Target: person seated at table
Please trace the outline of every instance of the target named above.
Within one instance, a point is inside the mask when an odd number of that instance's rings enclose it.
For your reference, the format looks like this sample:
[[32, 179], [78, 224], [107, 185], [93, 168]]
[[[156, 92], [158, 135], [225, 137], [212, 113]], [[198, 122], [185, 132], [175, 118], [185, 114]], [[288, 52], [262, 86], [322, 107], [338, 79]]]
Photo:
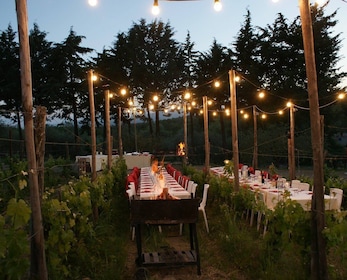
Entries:
[[158, 183], [157, 182], [157, 177], [159, 173], [159, 165], [158, 167], [159, 162], [157, 158], [154, 158], [152, 161], [150, 169], [150, 176], [154, 184]]
[[151, 172], [150, 170], [151, 175], [153, 175], [154, 177], [154, 175], [158, 174], [159, 166], [158, 167], [159, 163], [159, 162], [157, 158], [154, 158], [151, 164]]

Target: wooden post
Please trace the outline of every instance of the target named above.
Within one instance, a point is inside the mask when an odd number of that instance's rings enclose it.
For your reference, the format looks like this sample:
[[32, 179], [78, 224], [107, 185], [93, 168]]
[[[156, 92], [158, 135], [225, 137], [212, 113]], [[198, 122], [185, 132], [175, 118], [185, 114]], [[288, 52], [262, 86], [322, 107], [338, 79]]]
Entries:
[[90, 108], [91, 128], [91, 149], [92, 161], [91, 163], [92, 175], [91, 179], [93, 183], [94, 182], [96, 178], [96, 135], [95, 114], [94, 96], [93, 81], [93, 70], [89, 70], [88, 73], [88, 82], [89, 94]]
[[118, 132], [119, 148], [119, 155], [122, 159], [123, 155], [123, 151], [122, 136], [121, 120], [122, 116], [122, 109], [120, 105], [118, 108]]
[[108, 170], [110, 170], [112, 165], [112, 154], [111, 137], [110, 118], [110, 93], [108, 89], [106, 89], [104, 94], [105, 104], [105, 117], [106, 135], [107, 155], [107, 166]]
[[233, 154], [234, 172], [234, 187], [235, 191], [239, 191], [239, 175], [238, 171], [239, 161], [238, 140], [237, 116], [236, 84], [235, 83], [235, 71], [230, 69], [229, 74], [230, 95], [231, 109], [231, 119], [232, 141]]
[[24, 127], [26, 151], [29, 171], [30, 203], [32, 212], [31, 241], [31, 261], [30, 278], [46, 280], [48, 276], [45, 255], [45, 250], [43, 229], [41, 207], [39, 192], [37, 167], [35, 151], [34, 134], [32, 95], [32, 82], [30, 56], [30, 51], [28, 29], [27, 2], [26, 0], [16, 0], [16, 6], [18, 26], [20, 60], [22, 97], [22, 103], [24, 114]]
[[253, 118], [254, 132], [254, 142], [253, 159], [253, 165], [254, 169], [257, 169], [258, 167], [258, 147], [257, 130], [257, 114], [256, 107], [257, 106], [253, 105]]
[[312, 201], [311, 221], [312, 231], [311, 254], [311, 279], [328, 279], [326, 248], [326, 244], [323, 231], [325, 227], [325, 212], [323, 187], [324, 183], [323, 164], [322, 160], [323, 156], [322, 146], [319, 105], [318, 93], [317, 76], [315, 60], [314, 43], [312, 23], [311, 17], [310, 2], [309, 0], [299, 0], [300, 14], [302, 26], [303, 41], [307, 79], [308, 92], [310, 112], [311, 136], [313, 155], [314, 183], [313, 184], [314, 187]]
[[35, 126], [35, 132], [34, 136], [35, 136], [36, 157], [38, 172], [38, 182], [39, 186], [40, 200], [42, 199], [42, 195], [44, 191], [44, 168], [45, 146], [45, 139], [46, 113], [47, 112], [46, 107], [40, 106], [39, 105], [36, 109]]
[[187, 131], [187, 104], [185, 100], [183, 106], [184, 110], [183, 110], [184, 128], [184, 140], [185, 150], [185, 154], [183, 158], [183, 161], [184, 165], [187, 165], [188, 161], [188, 148]]
[[207, 96], [203, 96], [203, 109], [204, 127], [204, 133], [205, 151], [205, 170], [207, 174], [209, 172], [210, 164], [210, 146], [209, 141], [208, 122], [208, 115], [207, 100]]
[[296, 178], [295, 171], [295, 143], [294, 134], [295, 128], [294, 109], [294, 104], [291, 104], [290, 109], [290, 136], [289, 143], [290, 141], [289, 154], [290, 157], [289, 162], [289, 174], [290, 180], [294, 180]]

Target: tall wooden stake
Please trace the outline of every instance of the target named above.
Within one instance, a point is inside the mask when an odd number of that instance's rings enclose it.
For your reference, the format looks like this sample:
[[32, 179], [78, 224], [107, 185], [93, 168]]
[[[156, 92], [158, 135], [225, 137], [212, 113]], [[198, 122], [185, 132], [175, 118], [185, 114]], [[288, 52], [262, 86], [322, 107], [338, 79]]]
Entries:
[[310, 0], [299, 0], [300, 12], [302, 27], [304, 50], [308, 88], [308, 92], [310, 111], [311, 136], [313, 155], [314, 183], [314, 188], [312, 200], [311, 222], [312, 230], [311, 257], [311, 279], [328, 279], [326, 252], [326, 243], [323, 235], [323, 231], [325, 227], [325, 218], [324, 197], [323, 186], [324, 182], [323, 169], [323, 160], [322, 141], [319, 106], [318, 93], [317, 77], [315, 60], [314, 43], [310, 4]]
[[34, 127], [35, 134], [34, 132], [35, 141], [36, 153], [36, 157], [38, 172], [38, 182], [39, 186], [40, 200], [42, 199], [42, 195], [44, 191], [44, 168], [45, 146], [46, 141], [45, 143], [46, 136], [45, 132], [46, 122], [46, 111], [47, 113], [46, 107], [40, 106], [36, 107], [36, 111], [34, 123], [35, 129]]
[[26, 0], [16, 0], [16, 5], [20, 51], [21, 86], [22, 90], [22, 102], [24, 114], [24, 123], [25, 141], [28, 164], [29, 172], [30, 200], [32, 213], [31, 242], [31, 268], [30, 275], [31, 279], [40, 279], [44, 280], [48, 278], [45, 256], [44, 236], [43, 231], [42, 217], [39, 190], [36, 158], [35, 151], [34, 134], [32, 98], [32, 81], [31, 72], [30, 53], [28, 29], [27, 5]]
[[123, 156], [123, 151], [122, 134], [122, 126], [121, 128], [122, 121], [121, 123], [122, 115], [122, 108], [119, 104], [118, 111], [118, 133], [119, 149], [119, 155], [121, 159]]
[[253, 132], [254, 136], [254, 142], [253, 159], [253, 164], [254, 169], [258, 169], [258, 146], [257, 129], [257, 114], [256, 107], [257, 106], [253, 105], [253, 122], [254, 128]]
[[107, 155], [107, 166], [108, 170], [110, 170], [112, 165], [112, 155], [111, 136], [110, 117], [110, 93], [108, 89], [106, 89], [104, 94], [105, 104], [105, 117], [106, 135]]
[[289, 140], [290, 144], [288, 148], [289, 148], [289, 174], [290, 180], [294, 180], [296, 178], [295, 171], [295, 138], [294, 140], [295, 134], [294, 135], [295, 128], [294, 109], [295, 109], [293, 103], [290, 107], [290, 138]]
[[183, 162], [185, 166], [186, 165], [188, 164], [188, 148], [187, 131], [187, 104], [185, 100], [183, 106], [183, 110], [184, 128], [184, 138], [185, 150], [185, 154], [183, 158]]
[[204, 133], [205, 151], [205, 169], [206, 173], [208, 173], [210, 168], [210, 145], [209, 141], [208, 122], [208, 115], [207, 100], [207, 96], [203, 96], [203, 109], [204, 127]]
[[239, 163], [239, 159], [238, 138], [237, 115], [236, 85], [235, 82], [235, 71], [230, 69], [229, 74], [230, 95], [231, 109], [231, 119], [232, 141], [233, 154], [234, 174], [234, 187], [235, 191], [239, 191], [239, 175], [238, 171]]
[[94, 96], [93, 79], [93, 70], [89, 70], [88, 73], [88, 84], [89, 94], [90, 108], [91, 128], [91, 145], [92, 165], [91, 167], [92, 171], [92, 177], [91, 179], [93, 183], [96, 179], [96, 135], [95, 114]]

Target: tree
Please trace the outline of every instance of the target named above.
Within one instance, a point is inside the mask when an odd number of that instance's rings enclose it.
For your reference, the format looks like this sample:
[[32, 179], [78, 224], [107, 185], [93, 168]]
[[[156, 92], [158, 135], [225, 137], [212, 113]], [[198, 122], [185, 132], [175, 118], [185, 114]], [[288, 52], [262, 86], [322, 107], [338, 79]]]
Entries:
[[32, 74], [33, 93], [34, 105], [38, 105], [45, 106], [48, 110], [48, 114], [53, 113], [54, 108], [53, 108], [52, 104], [54, 104], [54, 97], [51, 93], [49, 79], [49, 67], [48, 63], [52, 50], [52, 43], [46, 40], [47, 33], [40, 31], [38, 25], [35, 23], [33, 28], [30, 32], [29, 37], [30, 43], [31, 63], [33, 76]]
[[115, 45], [114, 53], [117, 55], [120, 51], [127, 59], [124, 63], [124, 71], [127, 73], [132, 93], [143, 108], [147, 108], [147, 114], [151, 135], [153, 135], [149, 105], [153, 103], [152, 96], [158, 94], [160, 102], [156, 104], [156, 135], [159, 135], [159, 111], [163, 106], [176, 98], [178, 89], [182, 87], [182, 79], [180, 73], [182, 68], [183, 62], [178, 42], [173, 39], [174, 32], [170, 25], [156, 20], [148, 24], [142, 18], [139, 23], [132, 26], [129, 30], [127, 34], [122, 34]]
[[[197, 88], [198, 97], [207, 96], [209, 100], [213, 100], [213, 105], [208, 108], [220, 111], [227, 107], [230, 102], [230, 98], [228, 78], [226, 74], [232, 67], [231, 54], [230, 50], [219, 44], [214, 40], [209, 51], [206, 52], [201, 55], [197, 62], [197, 84], [202, 85]], [[225, 131], [223, 114], [220, 114], [220, 122], [222, 133], [222, 145], [225, 150], [226, 147], [226, 136]], [[214, 81], [220, 81], [220, 87], [215, 87]]]
[[242, 75], [243, 80], [239, 83], [237, 91], [238, 101], [239, 102], [238, 107], [241, 108], [253, 105], [257, 103], [256, 96], [256, 92], [260, 85], [259, 82], [262, 78], [263, 72], [259, 70], [261, 58], [258, 35], [251, 23], [251, 15], [248, 9], [245, 16], [245, 20], [239, 31], [232, 49], [234, 57], [235, 70]]
[[71, 28], [68, 37], [61, 43], [56, 43], [53, 48], [51, 58], [49, 62], [49, 73], [53, 73], [51, 77], [49, 77], [53, 94], [55, 98], [55, 116], [68, 120], [73, 120], [74, 126], [75, 142], [78, 143], [78, 118], [88, 115], [89, 108], [78, 106], [86, 103], [85, 101], [88, 97], [85, 90], [87, 88], [84, 83], [88, 77], [86, 73], [87, 63], [83, 57], [83, 56], [92, 51], [92, 49], [80, 46], [84, 37], [77, 35]]
[[16, 33], [13, 29], [11, 25], [9, 25], [6, 31], [2, 31], [0, 39], [0, 82], [0, 97], [4, 104], [1, 107], [3, 111], [3, 116], [17, 123], [19, 134], [20, 141], [23, 139], [22, 132], [20, 117], [21, 105], [22, 101], [21, 100], [20, 72], [19, 59], [19, 47], [17, 42], [15, 41], [16, 37]]
[[[191, 37], [188, 31], [185, 41], [182, 45], [181, 50], [184, 63], [182, 71], [183, 84], [188, 90], [193, 89], [197, 87], [197, 61], [199, 56], [199, 52], [194, 49], [195, 44], [191, 41]], [[193, 117], [196, 112], [192, 107], [189, 114], [190, 125], [189, 128], [189, 133], [191, 141], [191, 145], [194, 151], [195, 146], [194, 137], [194, 128]], [[188, 143], [187, 144], [189, 147]]]

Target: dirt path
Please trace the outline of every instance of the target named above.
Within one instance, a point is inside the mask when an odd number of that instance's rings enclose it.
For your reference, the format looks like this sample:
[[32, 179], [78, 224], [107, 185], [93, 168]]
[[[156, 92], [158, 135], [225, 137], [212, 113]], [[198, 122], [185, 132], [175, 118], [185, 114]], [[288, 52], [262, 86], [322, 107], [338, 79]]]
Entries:
[[[228, 273], [224, 272], [210, 264], [210, 258], [213, 259], [213, 264], [219, 263], [217, 262], [214, 255], [219, 249], [214, 250], [215, 243], [209, 241], [208, 248], [211, 256], [206, 257], [206, 244], [202, 244], [201, 239], [199, 246], [201, 253], [201, 276], [197, 275], [197, 268], [195, 265], [187, 266], [163, 267], [146, 267], [145, 269], [141, 269], [136, 266], [135, 261], [137, 255], [136, 242], [129, 240], [128, 251], [126, 266], [126, 274], [124, 279], [134, 279], [138, 280], [142, 279], [161, 280], [185, 280], [189, 279], [194, 280], [194, 279], [205, 280], [219, 280], [230, 279], [241, 280], [246, 279], [242, 276], [241, 276], [238, 270], [228, 269]], [[180, 236], [177, 228], [177, 234], [170, 233], [165, 239], [169, 247], [178, 250], [189, 250], [189, 242], [186, 235]], [[163, 233], [165, 236], [165, 229], [163, 229]]]

